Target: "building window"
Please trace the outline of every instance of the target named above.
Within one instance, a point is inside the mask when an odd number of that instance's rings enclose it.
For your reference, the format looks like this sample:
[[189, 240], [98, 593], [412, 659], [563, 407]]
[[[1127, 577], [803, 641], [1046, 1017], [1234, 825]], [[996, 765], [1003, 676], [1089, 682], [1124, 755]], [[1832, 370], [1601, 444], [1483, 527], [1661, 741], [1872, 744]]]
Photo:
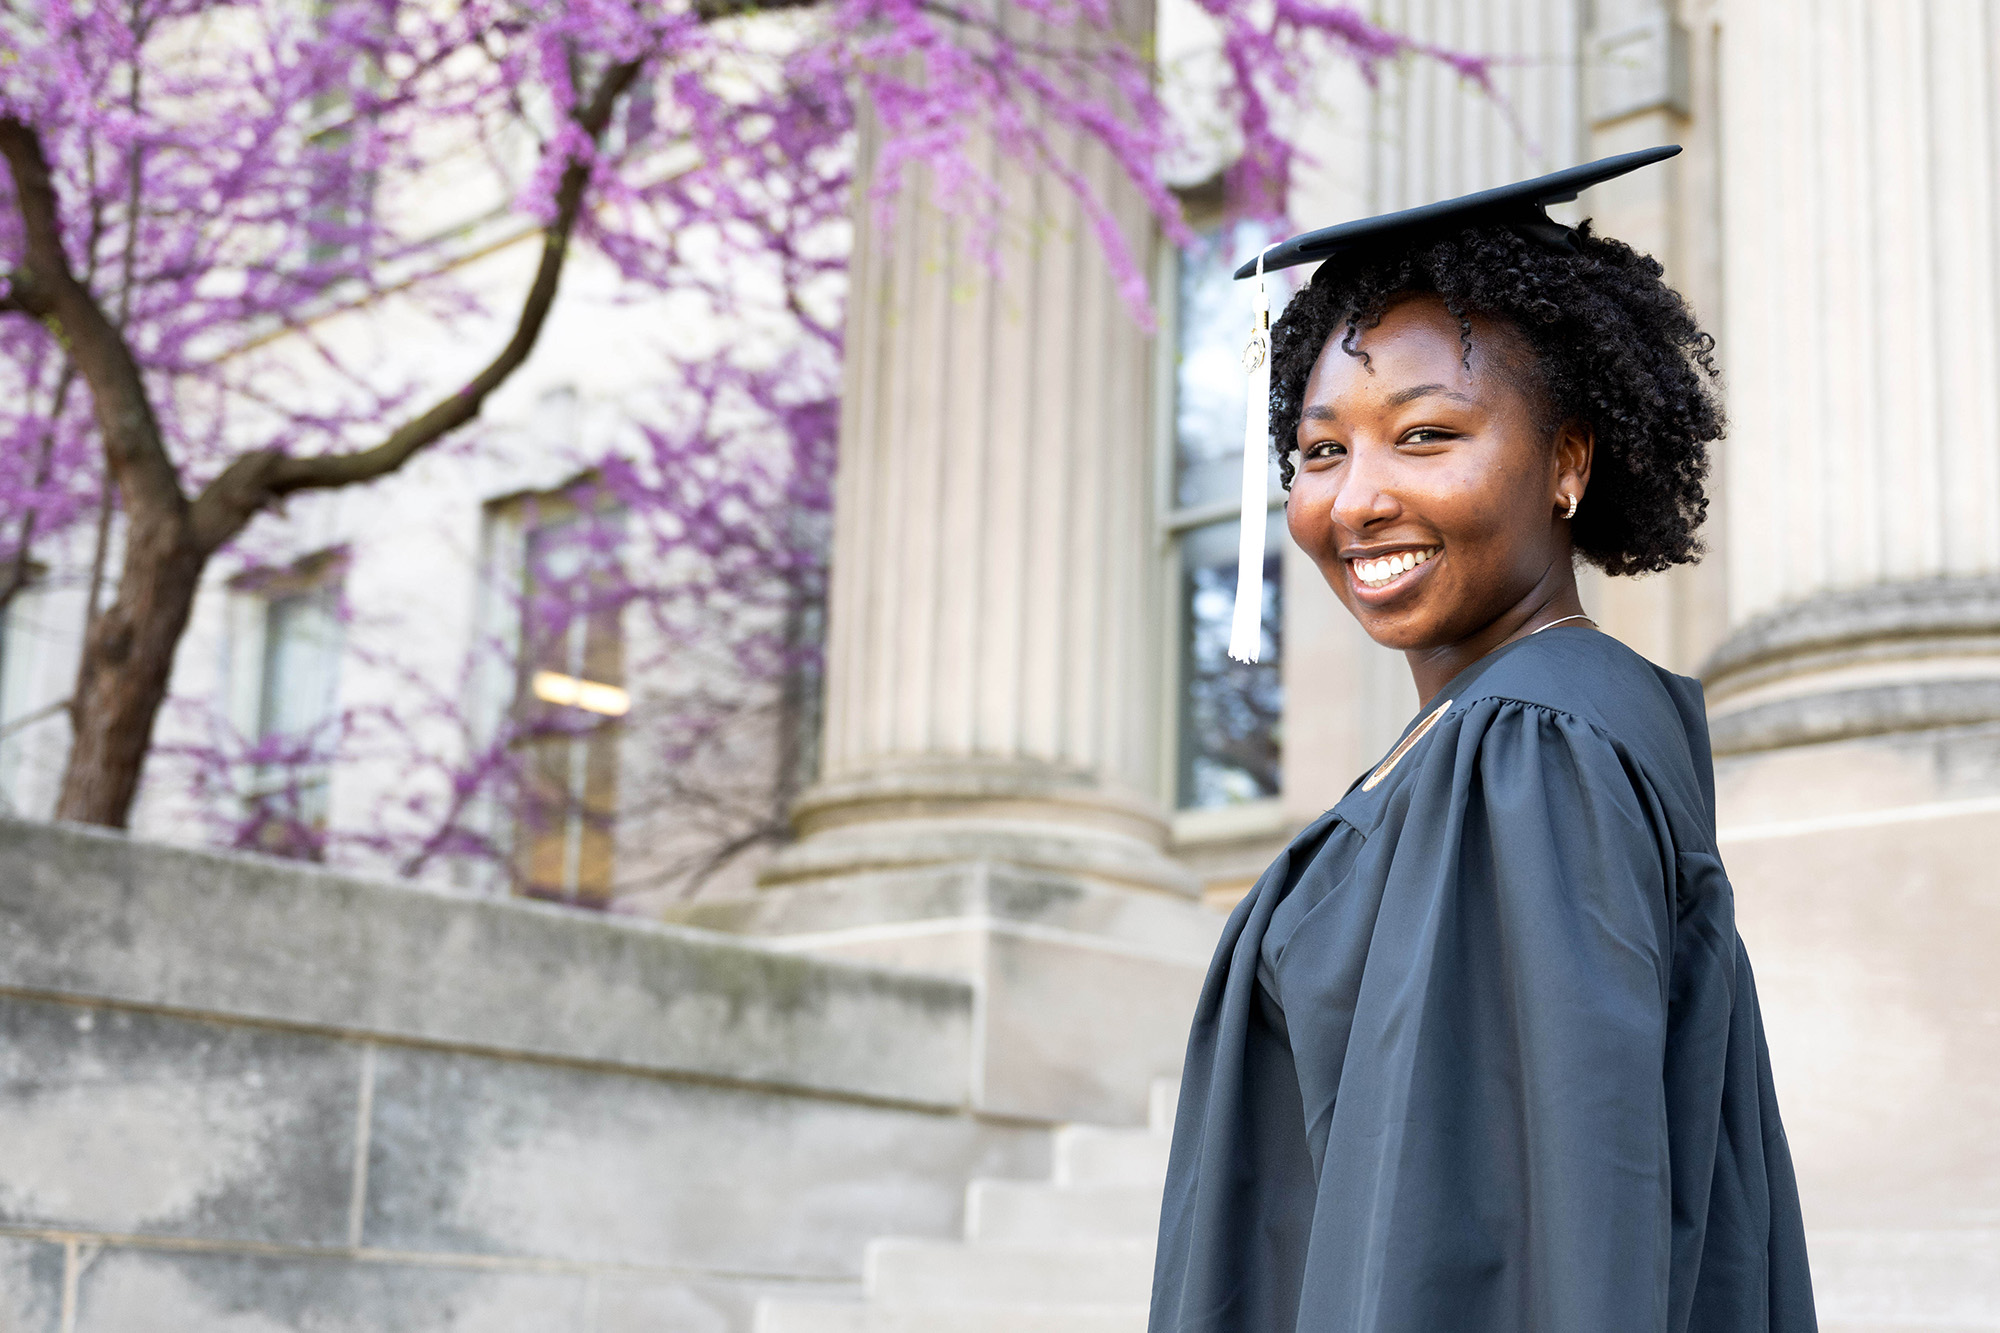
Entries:
[[622, 721], [631, 706], [625, 683], [625, 645], [616, 553], [623, 525], [619, 515], [559, 493], [520, 501], [519, 639], [513, 713], [520, 778], [513, 839], [514, 880], [520, 893], [595, 906], [607, 903], [612, 895]]
[[29, 731], [39, 724], [50, 722], [66, 712], [67, 700], [50, 701], [35, 694], [40, 687], [36, 649], [41, 635], [40, 612], [47, 570], [38, 562], [23, 561], [18, 567], [11, 558], [0, 566], [0, 588], [5, 590], [5, 599], [0, 601], [0, 814], [19, 814], [22, 793], [17, 788]]
[[342, 584], [347, 562], [344, 550], [313, 554], [284, 568], [257, 570], [238, 577], [233, 588], [247, 600], [246, 674], [253, 683], [247, 728], [251, 741], [245, 826], [239, 844], [271, 854], [310, 860], [323, 859], [328, 820], [332, 759], [337, 740], [339, 668], [343, 645]]
[[1245, 385], [1241, 356], [1251, 320], [1251, 287], [1230, 277], [1238, 261], [1272, 238], [1260, 225], [1239, 224], [1205, 231], [1178, 255], [1174, 317], [1171, 493], [1165, 518], [1177, 595], [1176, 803], [1182, 808], [1205, 808], [1273, 798], [1279, 794], [1282, 738], [1282, 497], [1275, 462], [1271, 465], [1271, 505], [1276, 514], [1267, 531], [1262, 649], [1257, 664], [1234, 663], [1226, 653], [1235, 590]]
[[258, 739], [309, 735], [331, 720], [335, 712], [339, 658], [342, 636], [339, 609], [339, 586], [330, 584], [268, 598], [265, 609], [265, 634], [258, 716]]

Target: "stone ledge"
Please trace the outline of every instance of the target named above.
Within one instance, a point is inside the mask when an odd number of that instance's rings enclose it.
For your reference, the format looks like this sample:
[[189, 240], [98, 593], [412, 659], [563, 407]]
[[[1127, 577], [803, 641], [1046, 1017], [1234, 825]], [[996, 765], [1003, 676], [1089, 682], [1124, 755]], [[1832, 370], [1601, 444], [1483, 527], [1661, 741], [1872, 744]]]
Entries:
[[861, 821], [1014, 809], [1033, 810], [1042, 817], [1095, 825], [1153, 842], [1163, 837], [1163, 821], [1158, 806], [1135, 793], [1107, 786], [1085, 771], [1045, 761], [966, 756], [882, 759], [865, 771], [825, 777], [801, 794], [794, 807], [793, 822], [801, 834]]
[[1074, 936], [1079, 943], [1094, 943], [1146, 953], [1206, 969], [1222, 922], [1185, 899], [1100, 885], [1063, 875], [1007, 863], [968, 861], [899, 869], [860, 872], [823, 880], [764, 888], [753, 896], [688, 903], [671, 910], [671, 921], [737, 935], [795, 940], [922, 923], [980, 923]]
[[944, 1108], [966, 1106], [970, 1093], [972, 989], [961, 981], [788, 953], [717, 934], [518, 901], [472, 900], [265, 859], [153, 846], [107, 831], [0, 820], [0, 988], [423, 1043]]
[[1033, 873], [1056, 874], [1188, 900], [1196, 898], [1200, 889], [1191, 874], [1161, 851], [1137, 839], [1103, 831], [1030, 820], [928, 818], [886, 820], [829, 829], [786, 846], [764, 869], [759, 884], [771, 887], [871, 873], [883, 873], [970, 862], [993, 862], [1018, 866]]
[[1989, 578], [1950, 578], [1881, 585], [1820, 593], [1753, 619], [1736, 630], [1705, 663], [1700, 674], [1711, 685], [1756, 666], [1807, 653], [1907, 637], [1944, 637], [2000, 633], [2000, 580]]
[[1781, 699], [1711, 716], [1710, 723], [1712, 751], [1722, 757], [1792, 746], [1841, 741], [1870, 736], [1976, 725], [2000, 718], [2000, 680], [1945, 680], [1908, 682]]

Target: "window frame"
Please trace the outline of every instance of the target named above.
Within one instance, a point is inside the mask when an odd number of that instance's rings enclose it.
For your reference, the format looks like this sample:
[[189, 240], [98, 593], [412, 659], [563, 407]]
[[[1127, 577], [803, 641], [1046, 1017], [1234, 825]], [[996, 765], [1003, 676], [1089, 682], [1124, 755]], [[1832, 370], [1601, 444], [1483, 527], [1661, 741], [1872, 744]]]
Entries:
[[[230, 579], [224, 663], [226, 718], [239, 736], [255, 747], [281, 731], [268, 725], [276, 676], [273, 670], [273, 614], [280, 603], [296, 599], [332, 598], [332, 635], [325, 647], [328, 655], [324, 714], [313, 723], [314, 730], [338, 718], [347, 651], [346, 629], [337, 612], [353, 559], [347, 546], [339, 544], [316, 550], [285, 563], [248, 569]], [[295, 799], [290, 816], [323, 835], [332, 825], [336, 763], [327, 761], [303, 765], [286, 774], [267, 764], [250, 764], [239, 787], [248, 816], [256, 805], [289, 790]]]
[[[530, 562], [535, 533], [586, 516], [586, 503], [579, 494], [589, 490], [595, 478], [587, 472], [546, 488], [513, 492], [487, 500], [482, 506], [481, 583], [475, 635], [500, 647], [499, 661], [481, 652], [472, 690], [481, 742], [490, 742], [533, 703], [532, 681], [538, 667], [530, 661], [521, 606], [533, 592]], [[594, 906], [610, 905], [617, 895], [619, 784], [624, 775], [626, 728], [621, 717], [606, 716], [587, 732], [561, 741], [567, 755], [569, 807], [562, 818], [564, 871], [560, 887], [536, 886], [527, 873], [524, 842], [530, 796], [524, 785], [508, 801], [484, 796], [480, 821], [504, 856], [495, 888], [513, 895]], [[586, 810], [592, 762], [609, 755], [611, 798], [605, 838], [603, 883], [586, 886], [583, 875]], [[630, 687], [625, 607], [618, 608], [615, 632], [619, 680], [603, 682], [624, 689]], [[590, 629], [587, 620], [568, 632], [583, 641], [569, 646], [572, 667], [579, 651], [587, 658]], [[517, 748], [554, 742], [557, 738], [518, 737], [509, 744]], [[598, 503], [599, 515], [622, 521], [618, 505]]]
[[[1179, 373], [1181, 247], [1168, 243], [1157, 247], [1155, 290], [1164, 296], [1157, 303], [1153, 412], [1155, 551], [1162, 574], [1160, 598], [1167, 651], [1163, 652], [1160, 733], [1164, 738], [1157, 795], [1170, 816], [1174, 842], [1228, 840], [1283, 823], [1284, 789], [1268, 796], [1219, 806], [1183, 806], [1180, 802], [1184, 734], [1183, 643], [1187, 628], [1183, 592], [1185, 538], [1200, 527], [1240, 517], [1239, 497], [1186, 506], [1179, 503], [1178, 392]], [[1222, 222], [1219, 191], [1204, 189], [1182, 194], [1189, 225], [1198, 230]], [[1267, 495], [1267, 513], [1282, 526], [1286, 493], [1275, 484]]]

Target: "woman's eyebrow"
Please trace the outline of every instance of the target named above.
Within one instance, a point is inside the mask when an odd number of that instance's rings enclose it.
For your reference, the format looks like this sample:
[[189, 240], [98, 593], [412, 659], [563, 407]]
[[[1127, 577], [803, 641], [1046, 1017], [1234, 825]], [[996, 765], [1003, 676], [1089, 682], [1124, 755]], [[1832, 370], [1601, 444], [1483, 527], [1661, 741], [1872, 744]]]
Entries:
[[1393, 407], [1401, 406], [1424, 396], [1441, 396], [1468, 405], [1476, 405], [1477, 400], [1440, 383], [1428, 383], [1404, 389], [1388, 396], [1387, 405]]
[[[1399, 407], [1422, 397], [1438, 396], [1471, 406], [1477, 406], [1478, 400], [1440, 383], [1428, 383], [1403, 389], [1388, 396], [1385, 403], [1386, 407]], [[1316, 404], [1305, 407], [1300, 414], [1300, 421], [1322, 421], [1337, 422], [1342, 415], [1336, 406]]]

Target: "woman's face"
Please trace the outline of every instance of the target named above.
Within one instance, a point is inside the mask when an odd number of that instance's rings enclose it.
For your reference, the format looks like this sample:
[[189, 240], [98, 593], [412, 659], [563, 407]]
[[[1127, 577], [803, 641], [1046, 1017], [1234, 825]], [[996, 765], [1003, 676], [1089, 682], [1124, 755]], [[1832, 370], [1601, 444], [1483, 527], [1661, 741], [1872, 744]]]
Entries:
[[1355, 339], [1356, 357], [1340, 347], [1344, 325], [1321, 352], [1304, 390], [1297, 473], [1287, 506], [1289, 531], [1373, 640], [1414, 655], [1470, 660], [1518, 633], [1531, 621], [1576, 600], [1564, 493], [1582, 495], [1588, 479], [1590, 438], [1577, 426], [1560, 427], [1551, 441], [1539, 419], [1524, 343], [1510, 327], [1475, 318], [1467, 365], [1457, 319], [1436, 296], [1401, 300]]

